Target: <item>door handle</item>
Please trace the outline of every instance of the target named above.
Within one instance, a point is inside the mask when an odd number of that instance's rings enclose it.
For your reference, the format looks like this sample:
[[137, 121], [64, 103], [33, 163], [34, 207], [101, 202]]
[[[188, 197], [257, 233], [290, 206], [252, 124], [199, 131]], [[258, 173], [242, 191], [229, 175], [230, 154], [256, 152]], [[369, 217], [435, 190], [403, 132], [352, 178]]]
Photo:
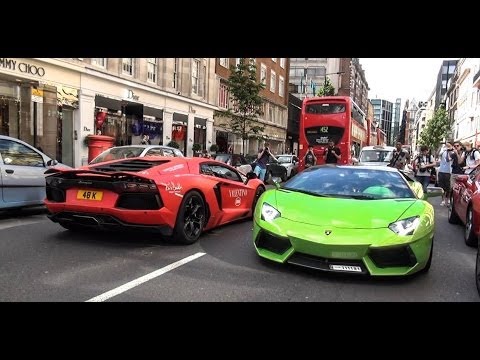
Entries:
[[13, 174], [14, 172], [14, 170], [8, 169], [5, 170], [7, 174]]

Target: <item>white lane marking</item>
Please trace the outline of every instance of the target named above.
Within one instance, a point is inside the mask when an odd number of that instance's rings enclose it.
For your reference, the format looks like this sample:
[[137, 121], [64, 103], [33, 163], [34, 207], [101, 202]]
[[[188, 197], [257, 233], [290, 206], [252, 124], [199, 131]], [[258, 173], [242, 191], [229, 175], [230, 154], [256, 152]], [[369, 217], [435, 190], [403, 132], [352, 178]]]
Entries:
[[6, 229], [8, 228], [20, 226], [33, 224], [46, 221], [48, 219], [36, 220], [23, 220], [16, 219], [12, 220], [8, 220], [0, 223], [0, 230]]
[[92, 298], [85, 302], [102, 302], [129, 290], [148, 281], [153, 279], [170, 271], [185, 264], [194, 260], [206, 254], [207, 253], [199, 252], [195, 254], [187, 257], [164, 267], [118, 287], [114, 289]]

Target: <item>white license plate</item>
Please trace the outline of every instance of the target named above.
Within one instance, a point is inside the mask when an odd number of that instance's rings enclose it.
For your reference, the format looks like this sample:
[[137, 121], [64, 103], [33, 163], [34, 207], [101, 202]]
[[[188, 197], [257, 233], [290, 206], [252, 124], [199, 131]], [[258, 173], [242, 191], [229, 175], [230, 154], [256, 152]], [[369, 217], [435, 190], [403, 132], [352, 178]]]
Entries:
[[328, 267], [332, 270], [340, 271], [357, 272], [362, 272], [361, 267], [357, 266], [338, 265], [332, 265], [332, 264]]

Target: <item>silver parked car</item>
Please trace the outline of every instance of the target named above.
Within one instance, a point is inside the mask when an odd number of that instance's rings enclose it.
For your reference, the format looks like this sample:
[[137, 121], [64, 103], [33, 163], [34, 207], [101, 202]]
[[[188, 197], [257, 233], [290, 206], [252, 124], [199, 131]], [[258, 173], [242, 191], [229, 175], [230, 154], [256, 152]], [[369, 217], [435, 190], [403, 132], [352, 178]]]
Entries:
[[69, 166], [59, 163], [29, 144], [18, 139], [7, 136], [0, 135], [0, 209], [19, 208], [23, 207], [43, 205], [46, 196], [45, 189], [45, 171], [50, 167], [63, 167], [70, 168]]
[[287, 178], [291, 178], [292, 177], [297, 173], [298, 173], [298, 166], [299, 160], [297, 156], [288, 154], [283, 154], [281, 155], [277, 155], [276, 157], [279, 164], [283, 166], [287, 169]]
[[157, 156], [184, 157], [183, 153], [179, 150], [175, 148], [161, 145], [127, 145], [125, 146], [118, 146], [110, 148], [106, 150], [93, 159], [89, 164], [94, 164], [106, 161], [117, 160], [121, 159], [134, 157]]

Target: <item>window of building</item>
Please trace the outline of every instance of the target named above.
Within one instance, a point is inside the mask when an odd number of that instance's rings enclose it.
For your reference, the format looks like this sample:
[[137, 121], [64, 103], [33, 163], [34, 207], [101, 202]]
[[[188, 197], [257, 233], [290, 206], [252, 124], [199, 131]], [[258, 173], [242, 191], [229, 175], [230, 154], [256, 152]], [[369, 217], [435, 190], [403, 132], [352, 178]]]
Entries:
[[260, 79], [261, 83], [266, 85], [266, 81], [267, 71], [266, 65], [262, 63], [261, 66]]
[[220, 65], [226, 68], [228, 68], [229, 64], [229, 58], [220, 58], [219, 61]]
[[156, 83], [157, 77], [157, 58], [147, 58], [147, 81], [151, 82]]
[[280, 58], [280, 66], [281, 68], [285, 68], [286, 60], [286, 58]]
[[276, 63], [277, 59], [278, 58], [272, 58], [272, 61]]
[[200, 65], [200, 61], [198, 60], [193, 60], [192, 67], [192, 93], [194, 94], [198, 94], [199, 88], [199, 83]]
[[218, 106], [221, 108], [227, 109], [228, 107], [228, 89], [227, 85], [221, 82], [220, 84], [219, 91]]
[[134, 59], [132, 58], [122, 58], [122, 69], [123, 73], [129, 75], [133, 76]]
[[234, 65], [238, 66], [240, 63], [241, 58], [236, 58], [236, 64]]
[[279, 96], [283, 97], [285, 92], [285, 82], [283, 77], [281, 76], [279, 76]]
[[173, 75], [172, 84], [172, 88], [177, 89], [178, 83], [178, 73], [179, 65], [178, 58], [174, 58], [174, 64]]
[[93, 65], [104, 68], [106, 67], [106, 58], [92, 58], [91, 61], [92, 65]]
[[270, 91], [275, 93], [276, 85], [276, 73], [272, 70], [271, 70], [270, 87]]

